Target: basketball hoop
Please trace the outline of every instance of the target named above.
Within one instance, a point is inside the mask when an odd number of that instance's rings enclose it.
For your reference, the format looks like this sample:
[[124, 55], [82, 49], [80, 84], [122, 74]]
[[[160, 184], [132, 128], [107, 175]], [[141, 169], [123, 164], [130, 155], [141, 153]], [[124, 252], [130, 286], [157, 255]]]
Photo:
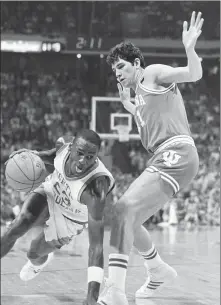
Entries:
[[[124, 107], [119, 97], [112, 97], [92, 96], [91, 123], [90, 128], [98, 133], [102, 140], [111, 140], [111, 139], [119, 141], [119, 136], [122, 141], [122, 131], [123, 133], [123, 141], [125, 141], [125, 135], [128, 141], [128, 132], [129, 134], [129, 140], [140, 140], [140, 136], [137, 130], [136, 123], [132, 116]], [[122, 125], [130, 126], [130, 130], [123, 130], [121, 131], [121, 127], [119, 132], [116, 127]], [[135, 100], [131, 98], [131, 102], [135, 103]]]
[[129, 133], [131, 129], [130, 130], [130, 126], [126, 125], [119, 125], [115, 126], [116, 131], [117, 130], [119, 137], [119, 141], [122, 142], [128, 142], [130, 137]]

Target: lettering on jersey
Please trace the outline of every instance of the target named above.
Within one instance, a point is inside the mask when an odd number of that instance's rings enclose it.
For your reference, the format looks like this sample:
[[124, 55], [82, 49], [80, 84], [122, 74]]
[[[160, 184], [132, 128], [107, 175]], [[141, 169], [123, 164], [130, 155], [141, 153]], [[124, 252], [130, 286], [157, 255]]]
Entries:
[[145, 105], [145, 102], [142, 95], [136, 95], [135, 98], [135, 104], [136, 106]]
[[139, 133], [141, 132], [141, 128], [143, 128], [146, 124], [141, 115], [139, 110], [137, 108], [136, 113], [136, 122]]
[[171, 166], [177, 164], [179, 160], [182, 157], [175, 152], [177, 151], [169, 150], [165, 152], [164, 151], [163, 156], [164, 164], [169, 167], [173, 167]]
[[70, 188], [68, 184], [67, 184], [65, 179], [56, 169], [56, 174], [58, 178], [59, 181], [56, 181], [53, 185], [54, 198], [56, 203], [60, 205], [67, 210], [74, 213], [79, 213], [79, 210], [75, 211], [71, 205], [72, 200], [73, 202], [73, 197], [72, 197]]

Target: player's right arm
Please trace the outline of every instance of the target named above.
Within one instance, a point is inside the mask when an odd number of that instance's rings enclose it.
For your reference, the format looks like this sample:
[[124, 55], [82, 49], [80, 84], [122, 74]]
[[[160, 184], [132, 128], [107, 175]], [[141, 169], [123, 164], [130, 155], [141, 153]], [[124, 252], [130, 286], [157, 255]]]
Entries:
[[118, 87], [120, 98], [123, 105], [125, 109], [133, 115], [135, 115], [136, 106], [130, 101], [130, 89], [128, 88], [124, 88], [119, 82], [117, 85]]
[[202, 26], [204, 21], [201, 17], [200, 11], [197, 16], [194, 11], [192, 14], [189, 30], [188, 27], [188, 23], [185, 21], [183, 25], [183, 45], [184, 45], [187, 57], [187, 65], [184, 67], [172, 67], [167, 65], [157, 64], [152, 65], [148, 66], [145, 70], [144, 77], [145, 78], [144, 85], [149, 83], [150, 77], [152, 81], [152, 77], [157, 84], [168, 83], [174, 83], [195, 82], [201, 79], [203, 74], [201, 62], [201, 58], [197, 54], [195, 51], [195, 47], [197, 40], [200, 35], [202, 31]]

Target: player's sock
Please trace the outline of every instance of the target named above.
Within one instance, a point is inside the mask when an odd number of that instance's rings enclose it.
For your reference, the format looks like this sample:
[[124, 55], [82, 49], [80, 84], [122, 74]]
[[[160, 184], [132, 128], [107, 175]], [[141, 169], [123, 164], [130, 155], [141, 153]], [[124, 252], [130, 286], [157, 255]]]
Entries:
[[109, 277], [110, 281], [114, 283], [114, 286], [122, 290], [123, 291], [125, 291], [125, 286], [126, 276], [129, 258], [129, 256], [121, 254], [110, 254], [109, 257], [109, 269], [108, 267], [109, 273]]
[[145, 259], [145, 263], [147, 264], [149, 269], [155, 268], [161, 264], [164, 263], [160, 256], [159, 255], [156, 249], [155, 250], [155, 246], [153, 245], [150, 250], [149, 250], [145, 252], [140, 252], [140, 253], [143, 257]]

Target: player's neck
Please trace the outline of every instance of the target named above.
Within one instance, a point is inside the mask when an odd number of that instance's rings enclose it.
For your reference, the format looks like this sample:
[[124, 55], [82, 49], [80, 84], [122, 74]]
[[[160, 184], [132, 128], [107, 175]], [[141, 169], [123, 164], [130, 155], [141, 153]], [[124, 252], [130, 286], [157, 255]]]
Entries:
[[141, 66], [140, 68], [137, 72], [135, 77], [135, 81], [133, 87], [131, 88], [135, 91], [136, 91], [137, 85], [141, 79], [144, 73], [144, 70]]

